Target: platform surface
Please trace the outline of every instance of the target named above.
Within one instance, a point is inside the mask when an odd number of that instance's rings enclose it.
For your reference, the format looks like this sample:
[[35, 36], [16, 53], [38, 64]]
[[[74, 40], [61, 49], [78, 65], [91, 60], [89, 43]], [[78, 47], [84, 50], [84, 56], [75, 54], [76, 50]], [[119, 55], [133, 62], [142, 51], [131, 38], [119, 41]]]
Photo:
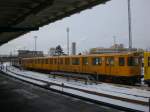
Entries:
[[91, 103], [81, 100], [67, 96], [60, 94], [52, 92], [48, 90], [43, 89], [21, 81], [13, 79], [0, 73], [0, 112], [118, 112], [120, 111], [112, 108], [99, 105]]

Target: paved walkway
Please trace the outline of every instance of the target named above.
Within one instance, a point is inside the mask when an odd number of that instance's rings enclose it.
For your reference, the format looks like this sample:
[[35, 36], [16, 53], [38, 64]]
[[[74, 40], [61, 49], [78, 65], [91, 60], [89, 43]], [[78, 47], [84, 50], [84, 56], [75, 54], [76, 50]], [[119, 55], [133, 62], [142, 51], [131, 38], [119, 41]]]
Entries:
[[107, 107], [94, 104], [86, 102], [81, 100], [66, 96], [46, 90], [17, 80], [15, 80], [3, 75], [0, 72], [0, 112], [119, 112], [118, 110]]

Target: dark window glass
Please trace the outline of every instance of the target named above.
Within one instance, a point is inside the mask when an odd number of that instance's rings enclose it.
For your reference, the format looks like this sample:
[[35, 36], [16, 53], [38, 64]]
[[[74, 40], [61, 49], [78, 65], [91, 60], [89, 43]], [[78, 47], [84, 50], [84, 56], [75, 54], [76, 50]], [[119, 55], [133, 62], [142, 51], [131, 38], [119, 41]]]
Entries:
[[72, 65], [79, 65], [80, 63], [79, 58], [72, 58]]
[[102, 59], [98, 57], [94, 57], [93, 59], [92, 57], [92, 64], [95, 65], [101, 65], [102, 63]]
[[53, 64], [53, 59], [51, 57], [50, 62], [50, 64]]
[[41, 58], [40, 60], [40, 64], [43, 64], [43, 60]]
[[139, 61], [137, 57], [129, 57], [128, 60], [128, 66], [137, 66], [139, 63]]
[[39, 63], [38, 62], [37, 58], [35, 61], [35, 64]]
[[70, 58], [65, 58], [65, 64], [68, 65], [70, 64]]
[[63, 64], [63, 58], [60, 58], [60, 64]]
[[48, 59], [45, 59], [45, 64], [48, 64]]
[[54, 64], [57, 64], [57, 59], [55, 57], [54, 62]]
[[39, 64], [40, 62], [39, 58], [37, 63]]
[[82, 60], [83, 65], [87, 65], [88, 63], [88, 58], [87, 57], [83, 57]]
[[119, 57], [119, 66], [124, 66], [125, 64], [125, 58], [121, 57]]

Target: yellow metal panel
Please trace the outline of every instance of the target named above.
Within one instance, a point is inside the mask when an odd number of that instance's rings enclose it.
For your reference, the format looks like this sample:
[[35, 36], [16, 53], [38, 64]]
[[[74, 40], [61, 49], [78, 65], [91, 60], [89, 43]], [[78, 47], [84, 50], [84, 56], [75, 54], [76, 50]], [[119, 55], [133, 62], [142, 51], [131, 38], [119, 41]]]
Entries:
[[150, 66], [148, 66], [148, 57], [150, 57], [150, 52], [145, 52], [144, 55], [144, 80], [150, 80]]

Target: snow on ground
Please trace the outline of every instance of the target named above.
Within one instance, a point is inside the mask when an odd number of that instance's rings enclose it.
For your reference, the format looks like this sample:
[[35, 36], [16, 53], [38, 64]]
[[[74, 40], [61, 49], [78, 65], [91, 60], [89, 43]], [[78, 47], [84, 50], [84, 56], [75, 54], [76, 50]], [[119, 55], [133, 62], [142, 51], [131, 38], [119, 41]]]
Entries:
[[[87, 85], [82, 82], [79, 81], [77, 82], [73, 80], [68, 81], [65, 79], [56, 77], [55, 79], [51, 77], [47, 74], [30, 71], [24, 70], [20, 70], [16, 68], [11, 66], [10, 67], [8, 63], [4, 65], [5, 67], [4, 71], [6, 72], [6, 65], [7, 67], [7, 69], [16, 73], [20, 74], [20, 76], [16, 75], [11, 72], [9, 72], [7, 71], [7, 73], [15, 77], [21, 78], [23, 80], [27, 80], [27, 81], [35, 83], [41, 85], [45, 85], [47, 84], [40, 81], [37, 81], [27, 78], [21, 76], [26, 76], [45, 81], [54, 83], [62, 85], [61, 84], [63, 83], [64, 85], [85, 90], [92, 91], [99, 93], [101, 93], [114, 96], [121, 97], [129, 99], [132, 99], [140, 101], [148, 102], [148, 101], [150, 97], [150, 91], [143, 90], [134, 88], [129, 88], [116, 86], [112, 84], [102, 83], [97, 85], [93, 83], [94, 84], [87, 84]], [[149, 110], [148, 106], [147, 106], [136, 104], [131, 103], [114, 99], [112, 99], [87, 93], [76, 90], [65, 88], [64, 88], [57, 86], [52, 85], [51, 88], [56, 89], [62, 91], [62, 90], [66, 92], [71, 93], [85, 97], [93, 99], [100, 101], [107, 102], [113, 104], [130, 108], [144, 111], [148, 111]]]
[[30, 82], [36, 84], [43, 86], [45, 86], [47, 84], [40, 81], [38, 81], [31, 79], [20, 76], [19, 76], [7, 71], [8, 74], [9, 72], [9, 76], [10, 75], [17, 78]]
[[51, 86], [51, 88], [61, 91], [63, 91], [69, 93], [75, 94], [85, 97], [86, 95], [86, 97], [91, 99], [95, 99], [99, 101], [106, 102], [107, 103], [116, 105], [129, 108], [142, 111], [147, 112], [149, 111], [149, 108], [146, 106], [135, 104], [131, 103], [118, 100], [112, 99], [105, 97], [94, 95], [86, 93], [79, 91], [66, 88], [64, 88], [56, 86], [52, 85], [54, 86]]
[[48, 75], [48, 74], [34, 72], [30, 71], [22, 70], [21, 71], [18, 69], [14, 67], [8, 67], [9, 70], [14, 72], [17, 73], [18, 73], [25, 76], [30, 76], [30, 77], [46, 81], [58, 84], [62, 84], [63, 83], [64, 85], [72, 87], [86, 90], [90, 91], [99, 92], [97, 93], [102, 93], [106, 94], [125, 98], [138, 100], [148, 102], [148, 101], [150, 97], [150, 91], [143, 90], [134, 88], [130, 88], [118, 87], [114, 85], [104, 83], [100, 84], [97, 84], [97, 85], [93, 83], [94, 84], [89, 84], [85, 85], [84, 82], [77, 82], [73, 80], [67, 81], [66, 79], [58, 78], [50, 78]]

